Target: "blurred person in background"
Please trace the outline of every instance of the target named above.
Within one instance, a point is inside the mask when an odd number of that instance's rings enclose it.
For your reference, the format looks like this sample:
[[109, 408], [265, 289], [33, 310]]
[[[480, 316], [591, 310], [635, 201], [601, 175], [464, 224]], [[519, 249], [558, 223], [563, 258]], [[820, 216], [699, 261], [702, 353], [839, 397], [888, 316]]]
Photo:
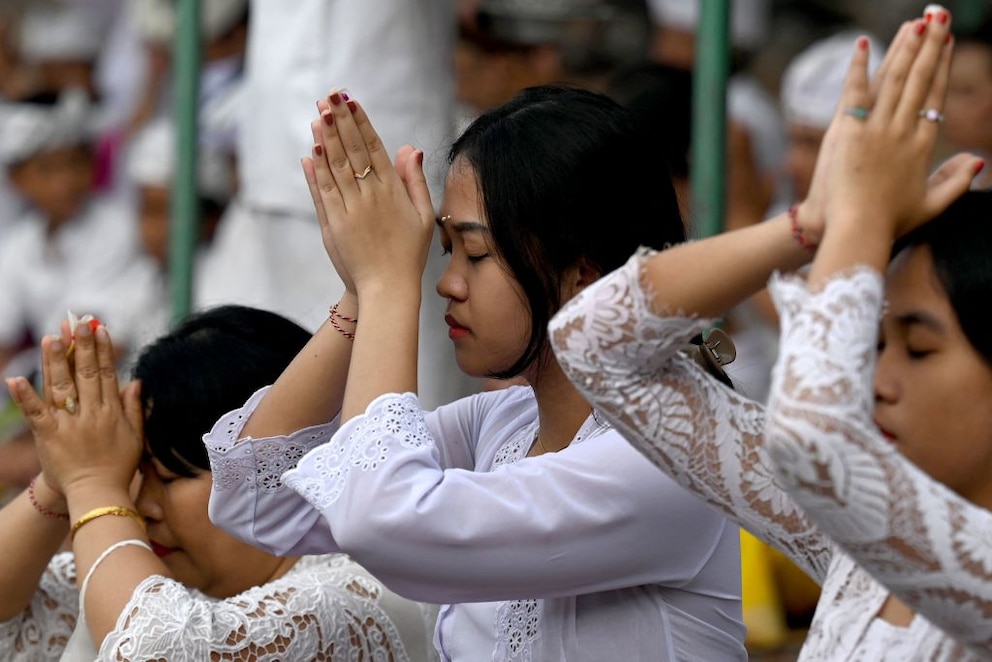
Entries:
[[[250, 0], [244, 95], [238, 107], [244, 110], [238, 136], [239, 190], [218, 230], [212, 260], [199, 274], [205, 303], [241, 303], [278, 311], [314, 331], [327, 317], [327, 308], [344, 290], [338, 278], [320, 267], [325, 259], [319, 227], [300, 168], [300, 158], [310, 153], [313, 140], [308, 128], [315, 101], [337, 86], [359, 97], [381, 132], [386, 149], [391, 153], [404, 143], [414, 143], [428, 154], [428, 160], [453, 137], [454, 99], [453, 50], [456, 26], [454, 0], [410, 3], [404, 0], [299, 0], [289, 12], [282, 0]], [[450, 356], [442, 302], [425, 285], [421, 340], [421, 392], [426, 401], [437, 405], [476, 390], [477, 384], [461, 375]], [[441, 255], [432, 253], [427, 270], [435, 276], [441, 274]], [[435, 165], [432, 179], [436, 189], [440, 184], [440, 169]]]
[[[953, 151], [966, 150], [988, 159], [992, 158], [992, 16], [988, 16], [973, 28], [958, 31], [955, 35], [956, 39], [954, 56], [951, 69], [946, 107], [944, 111], [943, 137], [949, 144]], [[991, 169], [987, 169], [975, 179], [975, 188], [989, 188], [992, 184]]]

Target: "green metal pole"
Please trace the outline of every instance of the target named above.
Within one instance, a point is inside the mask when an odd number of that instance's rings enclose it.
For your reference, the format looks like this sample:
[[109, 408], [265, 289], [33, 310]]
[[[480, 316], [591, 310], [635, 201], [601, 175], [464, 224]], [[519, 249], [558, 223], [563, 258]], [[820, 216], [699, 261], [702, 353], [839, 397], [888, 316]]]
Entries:
[[699, 23], [696, 42], [695, 65], [693, 80], [693, 130], [691, 151], [692, 235], [700, 238], [720, 233], [723, 228], [726, 204], [725, 197], [726, 107], [726, 90], [730, 58], [729, 31], [730, 0], [701, 0]]
[[171, 199], [171, 214], [169, 256], [169, 283], [172, 302], [172, 321], [177, 321], [188, 315], [192, 306], [193, 258], [197, 239], [199, 220], [199, 209], [197, 189], [198, 90], [201, 53], [200, 26], [200, 0], [179, 0], [176, 4], [177, 22], [173, 54], [175, 104], [174, 109], [177, 131], [176, 170]]

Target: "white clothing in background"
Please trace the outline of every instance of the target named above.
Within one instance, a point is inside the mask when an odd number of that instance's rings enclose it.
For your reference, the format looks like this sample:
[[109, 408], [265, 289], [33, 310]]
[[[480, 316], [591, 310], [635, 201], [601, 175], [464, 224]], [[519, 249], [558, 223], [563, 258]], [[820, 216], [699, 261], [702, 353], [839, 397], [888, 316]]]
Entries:
[[[437, 607], [415, 603], [393, 593], [345, 555], [303, 557], [283, 577], [224, 600], [213, 599], [163, 576], [152, 575], [137, 586], [116, 624], [101, 645], [95, 662], [122, 660], [175, 660], [248, 659], [269, 662], [315, 659], [322, 655], [329, 659], [386, 659], [398, 662], [429, 662], [437, 659], [430, 643], [429, 626]], [[28, 609], [8, 621], [0, 622], [0, 657], [8, 662], [28, 662], [59, 659], [80, 612], [75, 565], [71, 551], [54, 556]], [[94, 662], [91, 658], [72, 662]]]
[[[930, 482], [911, 499], [912, 489], [895, 500], [919, 517], [874, 519], [871, 530], [879, 537], [874, 545], [862, 546], [856, 557], [850, 542], [857, 531], [858, 507], [852, 507], [846, 527], [838, 517], [812, 517], [796, 502], [824, 504], [819, 462], [810, 470], [815, 458], [792, 458], [794, 477], [802, 472], [805, 488], [794, 478], [792, 494], [774, 473], [775, 463], [763, 438], [766, 420], [764, 407], [717, 382], [677, 351], [688, 339], [708, 326], [711, 320], [658, 315], [641, 285], [641, 269], [650, 251], [634, 256], [626, 265], [586, 288], [551, 320], [551, 336], [559, 363], [582, 392], [643, 454], [673, 478], [769, 544], [784, 552], [822, 586], [820, 601], [799, 659], [805, 662], [844, 660], [966, 662], [988, 659], [989, 619], [980, 615], [992, 602], [992, 582], [988, 571], [967, 570], [951, 549], [977, 549], [983, 535], [988, 549], [991, 515]], [[794, 288], [773, 282], [772, 291], [779, 301], [784, 325], [783, 361], [802, 361], [801, 376], [821, 384], [837, 384], [838, 370], [853, 370], [868, 364], [815, 361], [814, 341], [835, 328], [845, 343], [856, 340], [848, 325], [833, 325], [838, 319], [853, 320], [873, 346], [877, 332], [879, 292], [873, 298], [865, 288], [842, 297], [827, 291], [826, 298], [851, 309], [824, 315], [795, 316], [803, 301]], [[909, 627], [899, 628], [875, 618], [890, 592], [868, 572], [879, 574], [918, 613]], [[872, 470], [859, 458], [845, 453], [829, 469], [855, 468], [851, 475], [836, 478], [839, 484], [858, 476], [871, 494], [888, 493], [882, 479], [885, 469]], [[899, 542], [926, 539], [934, 566], [926, 570], [903, 554], [919, 548], [902, 546]], [[851, 430], [850, 408], [829, 408], [825, 410], [834, 429]], [[985, 639], [982, 655], [970, 651], [947, 632]], [[784, 429], [810, 428], [799, 410], [792, 421], [782, 421]], [[871, 416], [870, 397], [859, 404], [858, 417]], [[875, 315], [867, 315], [858, 305], [876, 306]], [[920, 472], [906, 478], [922, 486]], [[888, 549], [888, 533], [899, 549]], [[897, 464], [912, 474], [905, 460]], [[810, 382], [798, 380], [798, 389]]]
[[[324, 251], [314, 210], [300, 165], [300, 158], [310, 155], [313, 141], [309, 123], [317, 117], [316, 102], [334, 87], [344, 88], [362, 104], [391, 154], [407, 142], [425, 151], [429, 178], [438, 206], [444, 162], [443, 153], [453, 136], [454, 98], [453, 48], [455, 28], [454, 0], [297, 0], [290, 11], [282, 0], [251, 0], [240, 143], [240, 203], [224, 217], [214, 247], [213, 265], [204, 273], [203, 292], [207, 301], [250, 304], [279, 312], [313, 331], [326, 320], [328, 307], [339, 299], [344, 290]], [[420, 394], [433, 407], [476, 390], [475, 382], [458, 371], [443, 320], [445, 304], [433, 290], [443, 262], [439, 250], [432, 250], [424, 280], [420, 343]]]
[[131, 319], [130, 306], [156, 294], [143, 291], [148, 269], [156, 268], [140, 251], [137, 233], [137, 221], [130, 209], [109, 199], [93, 197], [77, 216], [59, 227], [52, 236], [47, 236], [47, 222], [32, 210], [13, 227], [0, 256], [0, 345], [16, 345], [27, 330], [36, 341], [48, 334], [57, 333], [68, 309], [79, 314], [94, 314], [106, 324], [118, 346], [132, 345], [139, 331], [128, 324]]
[[442, 607], [435, 638], [443, 660], [712, 660], [746, 660], [740, 604], [739, 530], [657, 470], [599, 417], [590, 414], [567, 449], [533, 458], [525, 457], [538, 431], [537, 403], [529, 386], [473, 395], [425, 415], [414, 394], [381, 395], [360, 415], [338, 429], [336, 420], [283, 437], [238, 440], [242, 427], [267, 391], [261, 389], [241, 409], [224, 416], [205, 437], [214, 478], [210, 504], [211, 520], [235, 536], [278, 555], [317, 550], [345, 549], [389, 587], [416, 600], [451, 603]]

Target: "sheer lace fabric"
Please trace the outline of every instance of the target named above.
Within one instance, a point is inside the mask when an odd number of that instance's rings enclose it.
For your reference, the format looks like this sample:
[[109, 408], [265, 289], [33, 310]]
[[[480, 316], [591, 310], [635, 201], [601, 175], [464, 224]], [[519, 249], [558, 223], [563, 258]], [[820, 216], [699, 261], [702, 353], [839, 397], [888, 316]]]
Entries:
[[[151, 576], [138, 586], [113, 631], [104, 639], [98, 659], [102, 660], [276, 660], [424, 660], [429, 640], [419, 606], [389, 593], [363, 569], [344, 555], [302, 558], [284, 577], [226, 600], [213, 600], [164, 577]], [[0, 630], [0, 651], [4, 660], [21, 661], [58, 659], [78, 612], [71, 552], [55, 556], [32, 606], [19, 617], [4, 624]], [[389, 611], [420, 632], [404, 632], [413, 648], [421, 648], [412, 658]]]
[[[977, 626], [979, 612], [989, 624], [988, 597], [984, 609], [971, 609], [975, 595], [988, 595], [987, 576], [969, 589], [935, 571], [924, 579], [903, 558], [886, 557], [881, 544], [871, 552], [888, 573], [904, 573], [906, 602], [921, 612], [895, 639], [884, 625], [875, 625], [875, 618], [889, 591], [869, 575], [844, 549], [858, 555], [863, 548], [840, 548], [846, 537], [808, 516], [802, 506], [823, 500], [815, 485], [804, 503], [790, 491], [795, 485], [774, 472], [785, 451], [777, 450], [775, 459], [764, 440], [765, 414], [761, 405], [745, 399], [715, 381], [677, 351], [688, 338], [707, 326], [707, 320], [688, 318], [666, 310], [656, 310], [642, 282], [642, 265], [651, 252], [642, 251], [621, 268], [584, 290], [551, 321], [551, 335], [556, 354], [565, 371], [603, 415], [617, 426], [632, 444], [677, 481], [786, 554], [822, 584], [822, 597], [800, 659], [807, 661], [846, 660], [981, 660], [926, 619], [942, 614]], [[827, 331], [796, 322], [782, 351], [780, 363], [792, 357], [807, 377], [824, 367], [811, 367], [803, 345], [812, 337], [822, 337]], [[918, 504], [920, 516], [903, 523], [926, 527], [937, 513], [950, 522], [961, 509], [944, 503]], [[792, 411], [785, 410], [781, 417], [786, 430], [811, 430], [809, 422], [791, 420]], [[785, 321], [795, 319], [788, 311], [802, 306], [787, 295], [779, 297]], [[959, 599], [968, 608], [948, 611], [935, 601], [916, 599], [929, 594], [950, 606]], [[855, 372], [866, 369], [863, 362], [846, 366], [852, 380], [866, 380]], [[810, 476], [811, 467], [796, 465], [792, 476]], [[878, 473], [862, 490], [879, 492]], [[945, 534], [943, 548], [948, 555], [957, 544]], [[928, 549], [932, 551], [945, 527], [938, 527]], [[859, 469], [859, 464], [834, 462], [832, 466]], [[840, 380], [836, 372], [821, 383], [830, 385]], [[872, 325], [866, 336], [874, 343], [877, 328]], [[870, 417], [870, 399], [859, 407]], [[841, 317], [840, 310], [833, 310], [830, 319]], [[871, 477], [871, 472], [857, 472], [858, 477]], [[845, 310], [843, 316], [864, 314]], [[854, 528], [864, 537], [865, 526]], [[961, 623], [949, 631], [960, 633]], [[934, 495], [933, 487], [921, 493]]]
[[992, 657], [992, 514], [957, 495], [913, 465], [879, 434], [873, 422], [873, 373], [879, 320], [883, 297], [883, 279], [877, 272], [862, 268], [831, 280], [821, 292], [810, 294], [802, 280], [781, 278], [773, 282], [773, 292], [783, 320], [782, 352], [773, 377], [773, 398], [769, 401], [768, 445], [783, 484], [824, 531], [867, 571], [929, 621], [987, 657]]
[[[237, 537], [275, 549], [336, 545], [350, 553], [392, 589], [428, 602], [443, 602], [434, 638], [443, 660], [638, 659], [679, 660], [739, 660], [745, 657], [740, 619], [738, 530], [658, 471], [597, 416], [589, 416], [570, 446], [556, 454], [526, 458], [538, 428], [537, 403], [530, 388], [515, 387], [467, 398], [425, 414], [413, 394], [384, 394], [281, 476], [284, 488], [267, 493], [251, 488], [247, 479], [228, 489], [215, 485], [211, 500], [213, 521]], [[227, 421], [246, 421], [257, 401], [254, 397], [244, 408], [221, 419], [206, 439], [212, 461], [251, 451], [224, 447]], [[241, 440], [238, 445], [299, 443], [300, 432], [282, 438]], [[305, 524], [305, 531], [290, 524], [278, 526], [272, 512]], [[671, 533], [691, 526], [699, 533], [692, 539]], [[657, 498], [665, 501], [667, 509], [654, 508]], [[308, 519], [315, 512], [323, 524]]]

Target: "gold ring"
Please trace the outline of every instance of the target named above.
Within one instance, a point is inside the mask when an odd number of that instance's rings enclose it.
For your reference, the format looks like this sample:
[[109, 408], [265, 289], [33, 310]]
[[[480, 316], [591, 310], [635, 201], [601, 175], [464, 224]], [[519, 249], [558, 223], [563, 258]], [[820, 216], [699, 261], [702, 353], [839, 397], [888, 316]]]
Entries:
[[75, 399], [72, 395], [66, 397], [64, 403], [59, 407], [67, 411], [70, 415], [74, 415], [78, 410], [78, 405]]
[[370, 173], [372, 169], [372, 165], [368, 165], [361, 173], [354, 172], [354, 178], [361, 180], [367, 177]]

